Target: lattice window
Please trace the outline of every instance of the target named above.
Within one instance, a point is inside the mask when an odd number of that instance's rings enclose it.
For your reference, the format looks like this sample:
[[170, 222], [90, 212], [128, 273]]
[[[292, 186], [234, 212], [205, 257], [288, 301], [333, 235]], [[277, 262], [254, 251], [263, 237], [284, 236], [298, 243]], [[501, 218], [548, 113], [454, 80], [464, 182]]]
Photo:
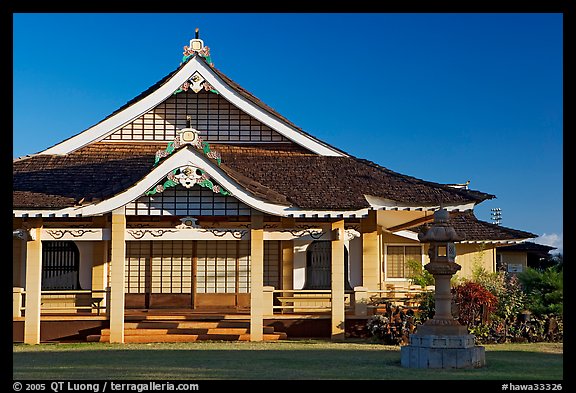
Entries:
[[248, 292], [249, 285], [249, 256], [246, 252], [246, 247], [249, 247], [249, 242], [245, 241], [197, 241], [197, 252], [196, 289], [197, 293], [244, 293]]
[[147, 113], [141, 116], [108, 136], [105, 140], [111, 140], [172, 141], [176, 134], [176, 130], [186, 127], [186, 120], [188, 115], [192, 116], [191, 127], [197, 129], [204, 140], [211, 142], [288, 142], [290, 141], [266, 125], [246, 114], [219, 95], [203, 91], [195, 93], [190, 90], [172, 96]]
[[151, 263], [151, 293], [191, 293], [192, 283], [192, 242], [188, 241], [159, 241], [157, 242], [152, 242]]
[[250, 293], [250, 241], [238, 241], [238, 293]]
[[145, 241], [129, 242], [126, 242], [125, 282], [125, 293], [146, 293], [146, 276], [149, 275], [150, 263], [151, 242]]
[[408, 267], [407, 262], [410, 260], [414, 260], [422, 264], [422, 250], [421, 246], [386, 246], [386, 276], [389, 278], [407, 278], [411, 273]]
[[[127, 293], [192, 293], [194, 251], [196, 254], [196, 293], [250, 293], [250, 241], [129, 241], [127, 243], [125, 288]], [[278, 285], [279, 247], [276, 242], [264, 242], [269, 244], [265, 249], [265, 276], [265, 285]]]
[[212, 190], [196, 185], [189, 190], [179, 184], [177, 187], [165, 189], [162, 193], [146, 196], [142, 196], [134, 202], [129, 203], [126, 208], [126, 215], [155, 215], [198, 216], [250, 216], [250, 207], [231, 196], [224, 196], [220, 194], [215, 194]]
[[189, 241], [134, 241], [127, 243], [125, 288], [127, 293], [191, 293], [192, 287], [193, 243]]

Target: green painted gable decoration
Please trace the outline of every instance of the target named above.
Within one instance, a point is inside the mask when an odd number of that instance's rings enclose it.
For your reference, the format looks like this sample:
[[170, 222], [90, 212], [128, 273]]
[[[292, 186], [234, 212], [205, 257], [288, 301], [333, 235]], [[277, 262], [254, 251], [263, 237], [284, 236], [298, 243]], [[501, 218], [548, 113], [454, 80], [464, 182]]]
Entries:
[[189, 165], [175, 169], [168, 174], [163, 182], [160, 183], [153, 187], [144, 194], [147, 195], [152, 195], [163, 192], [166, 188], [174, 187], [180, 184], [187, 188], [190, 188], [197, 184], [208, 189], [212, 190], [215, 194], [219, 194], [224, 196], [232, 194], [219, 185], [214, 183], [206, 173], [205, 171], [197, 167]]

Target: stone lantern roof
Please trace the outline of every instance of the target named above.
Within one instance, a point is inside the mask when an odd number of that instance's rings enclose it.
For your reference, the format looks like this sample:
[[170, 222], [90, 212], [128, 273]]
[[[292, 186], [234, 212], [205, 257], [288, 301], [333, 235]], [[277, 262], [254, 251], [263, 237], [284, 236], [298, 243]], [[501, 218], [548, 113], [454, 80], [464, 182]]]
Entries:
[[450, 224], [449, 214], [447, 210], [443, 208], [441, 208], [434, 213], [434, 222], [430, 228], [426, 232], [418, 234], [418, 238], [422, 243], [445, 242], [454, 242], [462, 240], [462, 237], [458, 235], [454, 229]]

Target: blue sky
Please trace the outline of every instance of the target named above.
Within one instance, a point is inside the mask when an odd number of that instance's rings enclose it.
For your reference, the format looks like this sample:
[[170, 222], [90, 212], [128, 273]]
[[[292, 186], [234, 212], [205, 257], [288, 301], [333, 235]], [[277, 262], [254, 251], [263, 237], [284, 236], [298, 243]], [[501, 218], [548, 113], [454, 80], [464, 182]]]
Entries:
[[439, 183], [463, 183], [470, 180], [470, 188], [495, 195], [495, 199], [483, 202], [474, 209], [478, 218], [491, 223], [491, 208], [502, 209], [501, 225], [541, 235], [536, 241], [563, 249], [563, 19], [561, 13], [252, 13], [161, 14], [99, 13], [14, 13], [13, 24], [13, 157], [36, 153], [90, 127], [178, 67], [183, 51], [197, 26], [217, 68], [305, 131], [352, 155], [370, 160], [399, 173]]

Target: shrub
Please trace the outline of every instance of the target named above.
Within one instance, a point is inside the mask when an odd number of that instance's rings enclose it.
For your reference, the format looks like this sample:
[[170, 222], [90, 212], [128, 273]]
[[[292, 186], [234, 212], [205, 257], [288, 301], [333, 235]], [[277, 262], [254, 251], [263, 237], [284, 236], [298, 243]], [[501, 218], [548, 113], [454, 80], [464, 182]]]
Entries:
[[527, 308], [534, 314], [538, 316], [552, 315], [561, 317], [563, 314], [563, 271], [559, 270], [554, 267], [550, 267], [542, 271], [531, 268], [527, 268], [524, 272], [518, 273], [518, 279], [527, 298], [526, 303]]
[[416, 295], [415, 299], [418, 303], [418, 307], [416, 315], [418, 322], [422, 323], [428, 319], [433, 318], [435, 311], [435, 292], [423, 292]]
[[427, 286], [434, 285], [435, 281], [433, 275], [425, 269], [423, 268], [421, 263], [413, 259], [409, 259], [406, 263], [408, 268], [409, 273], [408, 277], [412, 284], [419, 285], [423, 288]]
[[371, 336], [380, 341], [386, 344], [407, 344], [409, 335], [415, 331], [415, 320], [414, 313], [411, 309], [405, 312], [403, 308], [399, 306], [395, 307], [387, 307], [385, 314], [377, 314], [369, 318], [367, 322], [366, 327]]
[[498, 300], [497, 308], [494, 312], [495, 316], [502, 318], [505, 322], [514, 320], [520, 311], [524, 310], [526, 297], [518, 279], [515, 275], [508, 276], [503, 272], [487, 272], [483, 267], [477, 267], [473, 270], [472, 281], [481, 285], [493, 294]]
[[470, 281], [459, 285], [453, 289], [453, 299], [457, 308], [458, 318], [459, 322], [466, 326], [471, 327], [486, 323], [490, 321], [491, 314], [495, 311], [499, 300], [489, 291], [480, 284]]

